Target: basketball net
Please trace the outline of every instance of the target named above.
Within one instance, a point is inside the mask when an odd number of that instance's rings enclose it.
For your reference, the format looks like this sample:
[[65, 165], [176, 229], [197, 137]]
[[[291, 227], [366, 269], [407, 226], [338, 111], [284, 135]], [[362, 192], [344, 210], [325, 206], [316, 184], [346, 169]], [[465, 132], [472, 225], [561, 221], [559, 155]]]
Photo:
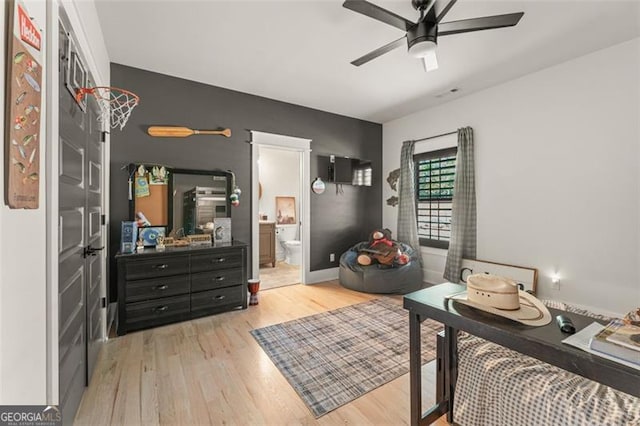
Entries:
[[139, 103], [140, 98], [135, 94], [127, 90], [114, 87], [94, 87], [92, 88], [81, 88], [77, 90], [76, 101], [81, 102], [83, 97], [88, 94], [93, 95], [97, 101], [101, 111], [98, 117], [98, 121], [110, 123], [111, 128], [119, 127], [121, 131], [126, 124], [134, 107]]

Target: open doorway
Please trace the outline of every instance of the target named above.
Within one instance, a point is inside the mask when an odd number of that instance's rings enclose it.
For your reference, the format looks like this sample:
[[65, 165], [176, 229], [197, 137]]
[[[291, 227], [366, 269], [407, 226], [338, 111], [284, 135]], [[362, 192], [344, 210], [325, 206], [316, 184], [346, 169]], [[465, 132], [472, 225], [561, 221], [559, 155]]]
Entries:
[[300, 221], [301, 169], [301, 153], [287, 148], [263, 145], [258, 147], [259, 211], [259, 268], [260, 286], [261, 290], [301, 283], [301, 263], [302, 253]]
[[309, 148], [310, 140], [281, 135], [252, 131], [253, 182], [252, 201], [252, 262], [253, 278], [260, 279], [260, 290], [307, 282], [306, 277], [308, 271], [309, 195], [304, 189], [308, 187]]

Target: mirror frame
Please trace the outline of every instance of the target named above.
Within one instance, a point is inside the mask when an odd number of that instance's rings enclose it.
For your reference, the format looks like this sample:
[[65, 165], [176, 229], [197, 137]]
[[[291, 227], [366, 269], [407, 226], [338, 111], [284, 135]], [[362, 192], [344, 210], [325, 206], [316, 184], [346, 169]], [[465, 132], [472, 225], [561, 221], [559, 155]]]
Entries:
[[[169, 173], [169, 180], [167, 186], [168, 195], [167, 200], [167, 211], [168, 224], [160, 224], [152, 226], [165, 226], [167, 236], [173, 231], [173, 224], [174, 214], [173, 210], [174, 200], [174, 175], [179, 174], [211, 176], [222, 176], [226, 177], [226, 186], [227, 198], [226, 203], [227, 217], [231, 217], [231, 202], [229, 197], [233, 189], [233, 173], [227, 170], [215, 169], [208, 170], [200, 169], [191, 169], [164, 166]], [[129, 176], [134, 176], [137, 169], [141, 164], [148, 170], [152, 167], [157, 166], [163, 166], [160, 164], [146, 163], [129, 163], [128, 168]], [[132, 197], [129, 201], [129, 218], [134, 221], [136, 220], [135, 211], [135, 189], [133, 189]]]

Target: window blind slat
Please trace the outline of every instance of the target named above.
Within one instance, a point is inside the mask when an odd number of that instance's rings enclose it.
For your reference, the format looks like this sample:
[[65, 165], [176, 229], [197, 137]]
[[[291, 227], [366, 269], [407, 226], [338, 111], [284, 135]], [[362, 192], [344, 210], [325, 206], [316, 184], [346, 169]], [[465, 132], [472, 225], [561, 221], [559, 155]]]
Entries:
[[416, 179], [417, 217], [418, 233], [422, 245], [428, 245], [446, 248], [450, 239], [451, 229], [451, 211], [455, 177], [456, 148], [416, 155], [414, 159], [416, 163]]

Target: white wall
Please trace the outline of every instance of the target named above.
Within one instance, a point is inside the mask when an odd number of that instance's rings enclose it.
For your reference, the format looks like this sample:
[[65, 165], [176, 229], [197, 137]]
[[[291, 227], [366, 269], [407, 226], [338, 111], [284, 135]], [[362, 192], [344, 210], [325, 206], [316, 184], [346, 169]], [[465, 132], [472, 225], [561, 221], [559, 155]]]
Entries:
[[[41, 178], [39, 184], [39, 208], [28, 210], [8, 208], [5, 203], [5, 183], [0, 186], [1, 203], [0, 210], [0, 300], [0, 404], [44, 404], [46, 393], [45, 383], [46, 371], [46, 261], [45, 238], [46, 232], [45, 179]], [[41, 63], [43, 75], [41, 87], [42, 100], [41, 117], [45, 117], [48, 89], [44, 76], [48, 71], [44, 62], [48, 41], [45, 36], [46, 26], [46, 6], [44, 1], [27, 1], [22, 2], [38, 28], [42, 30], [42, 58]], [[40, 175], [44, 177], [46, 149], [45, 122], [41, 120], [39, 133]], [[1, 37], [2, 57], [6, 57], [6, 34], [3, 30]], [[4, 100], [5, 70], [3, 66], [0, 75]], [[2, 6], [0, 13], [0, 20], [5, 23], [6, 11]], [[5, 158], [3, 153], [3, 160], [0, 166], [0, 176], [4, 176]], [[5, 132], [3, 119], [1, 135], [4, 147]]]
[[[476, 161], [476, 186], [478, 206], [478, 259], [535, 267], [539, 270], [538, 293], [540, 297], [557, 299], [607, 312], [622, 313], [639, 304], [640, 300], [640, 39], [634, 39], [439, 106], [386, 123], [383, 127], [384, 176], [398, 167], [401, 142], [451, 131], [468, 125], [474, 128]], [[383, 226], [396, 230], [397, 208], [383, 206]], [[444, 266], [442, 252], [433, 251], [424, 260], [441, 274]], [[551, 289], [550, 275], [556, 271], [561, 277], [560, 290]], [[383, 200], [394, 194], [386, 184], [383, 191]]]
[[[43, 49], [47, 54], [43, 64], [42, 99], [40, 139], [40, 153], [41, 175], [48, 177], [40, 181], [40, 207], [35, 210], [10, 210], [3, 202], [0, 206], [0, 404], [34, 404], [57, 403], [57, 326], [52, 336], [51, 321], [57, 321], [57, 298], [50, 296], [57, 293], [57, 269], [53, 272], [47, 269], [53, 257], [47, 244], [51, 244], [50, 233], [57, 228], [57, 220], [51, 216], [52, 194], [57, 195], [57, 167], [50, 158], [56, 158], [58, 143], [52, 128], [57, 129], [57, 91], [50, 83], [57, 80], [57, 41], [50, 34], [57, 34], [57, 1], [49, 2], [42, 0], [22, 0], [28, 11], [43, 32]], [[82, 47], [91, 53], [88, 66], [93, 71], [98, 82], [109, 82], [109, 61], [97, 18], [94, 3], [77, 0], [63, 2], [74, 23], [73, 27]], [[0, 49], [5, 57], [6, 33], [2, 31]], [[0, 20], [5, 23], [5, 7], [0, 9]], [[4, 156], [0, 166], [0, 175], [4, 176]], [[4, 201], [4, 183], [0, 188], [0, 195]], [[0, 71], [0, 79], [4, 82], [4, 66]], [[89, 38], [85, 33], [83, 25], [89, 28]], [[3, 147], [5, 131], [3, 127], [1, 131]], [[52, 61], [55, 66], [49, 66], [46, 61]], [[54, 238], [53, 247], [58, 248]], [[4, 96], [4, 83], [1, 90]]]
[[259, 150], [259, 180], [262, 187], [262, 197], [259, 202], [259, 206], [260, 212], [268, 215], [268, 220], [274, 221], [276, 219], [275, 196], [292, 196], [296, 198], [296, 217], [299, 222], [300, 190], [300, 155], [298, 152], [261, 146]]

